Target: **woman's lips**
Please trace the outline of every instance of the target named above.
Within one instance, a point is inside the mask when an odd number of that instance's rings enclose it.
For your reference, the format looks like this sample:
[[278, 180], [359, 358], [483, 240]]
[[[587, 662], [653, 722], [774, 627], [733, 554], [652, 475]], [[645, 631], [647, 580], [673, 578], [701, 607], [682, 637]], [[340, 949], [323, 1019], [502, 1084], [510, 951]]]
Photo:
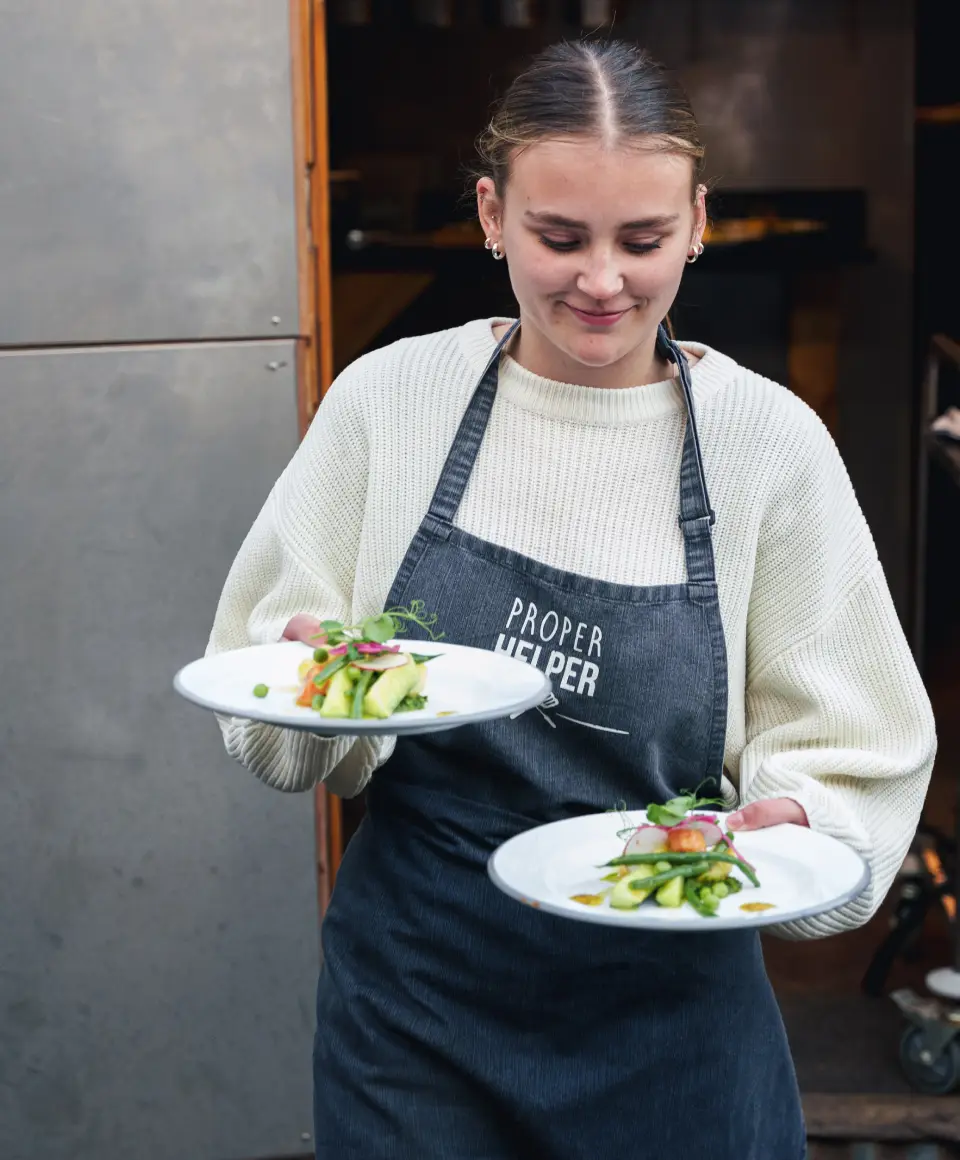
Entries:
[[614, 325], [629, 311], [625, 310], [613, 312], [606, 312], [602, 313], [582, 310], [567, 303], [568, 308], [580, 321], [589, 326], [596, 327], [609, 327]]

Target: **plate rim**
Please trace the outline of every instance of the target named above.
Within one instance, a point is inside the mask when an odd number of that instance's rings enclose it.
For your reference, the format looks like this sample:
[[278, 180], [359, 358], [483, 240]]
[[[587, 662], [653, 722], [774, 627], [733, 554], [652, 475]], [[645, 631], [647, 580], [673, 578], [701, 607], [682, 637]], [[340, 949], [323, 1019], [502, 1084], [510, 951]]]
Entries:
[[[535, 832], [588, 818], [605, 816], [606, 810], [531, 827], [498, 846], [487, 859], [487, 873], [493, 884], [507, 896], [532, 909], [576, 923], [585, 922], [624, 930], [653, 931], [665, 933], [703, 933], [713, 931], [749, 930], [760, 927], [789, 925], [838, 910], [863, 893], [872, 879], [872, 868], [860, 852], [828, 834], [811, 829], [807, 831], [831, 843], [835, 843], [860, 863], [861, 872], [857, 884], [825, 903], [790, 912], [788, 917], [761, 912], [742, 919], [717, 917], [709, 920], [695, 915], [667, 922], [640, 916], [640, 910], [631, 913], [634, 917], [611, 918], [609, 909], [582, 907], [583, 913], [574, 912], [553, 902], [529, 898], [503, 878], [496, 865], [497, 858], [506, 847]], [[645, 810], [626, 810], [625, 814], [646, 816]], [[730, 811], [716, 811], [717, 816], [727, 816]], [[772, 832], [781, 826], [767, 827]]]
[[[442, 652], [444, 647], [496, 656], [539, 676], [538, 689], [503, 708], [446, 717], [398, 721], [396, 715], [381, 721], [326, 718], [315, 726], [309, 722], [293, 721], [268, 711], [254, 717], [237, 713], [236, 709], [195, 693], [184, 684], [183, 675], [190, 669], [214, 657], [201, 656], [182, 666], [174, 675], [173, 686], [176, 692], [188, 702], [202, 709], [227, 718], [251, 721], [328, 738], [344, 736], [400, 736], [433, 733], [510, 717], [526, 712], [540, 704], [552, 690], [552, 683], [540, 669], [495, 650], [451, 642], [427, 641], [405, 639], [388, 643], [423, 646], [424, 654], [432, 648]], [[309, 648], [303, 641], [277, 641], [249, 645], [215, 654], [219, 658], [238, 652], [252, 652], [260, 649], [302, 645]]]

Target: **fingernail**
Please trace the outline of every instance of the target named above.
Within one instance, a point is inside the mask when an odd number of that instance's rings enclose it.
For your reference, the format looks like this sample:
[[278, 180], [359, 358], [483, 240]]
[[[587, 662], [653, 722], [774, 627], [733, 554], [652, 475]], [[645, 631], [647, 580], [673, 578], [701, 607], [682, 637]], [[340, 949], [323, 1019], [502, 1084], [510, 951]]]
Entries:
[[742, 814], [736, 813], [729, 816], [727, 820], [727, 827], [732, 830], [736, 830], [741, 827], [743, 820]]

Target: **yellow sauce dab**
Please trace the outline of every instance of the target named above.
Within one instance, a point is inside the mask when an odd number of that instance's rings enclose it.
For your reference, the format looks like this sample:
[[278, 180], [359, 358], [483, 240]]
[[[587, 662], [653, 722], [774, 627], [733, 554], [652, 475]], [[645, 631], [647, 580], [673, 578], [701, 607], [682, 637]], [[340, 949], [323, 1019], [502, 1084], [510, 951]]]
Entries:
[[740, 909], [746, 912], [760, 912], [775, 908], [775, 904], [771, 904], [763, 902], [750, 902], [741, 904]]
[[457, 711], [450, 710], [452, 711], [441, 711], [436, 714], [437, 717], [445, 717], [449, 716], [456, 715]]
[[605, 894], [580, 894], [571, 896], [571, 900], [586, 906], [598, 906], [604, 901]]

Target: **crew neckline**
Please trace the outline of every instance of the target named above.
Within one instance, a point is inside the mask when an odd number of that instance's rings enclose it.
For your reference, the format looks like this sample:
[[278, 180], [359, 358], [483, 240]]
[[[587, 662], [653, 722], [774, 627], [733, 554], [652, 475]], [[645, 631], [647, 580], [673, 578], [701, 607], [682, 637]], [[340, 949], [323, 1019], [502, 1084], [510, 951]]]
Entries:
[[[501, 364], [499, 396], [511, 404], [546, 417], [593, 425], [619, 425], [657, 420], [684, 408], [679, 376], [641, 386], [605, 389], [561, 382], [540, 376], [521, 366], [510, 354], [504, 354]], [[699, 362], [690, 370], [695, 406], [700, 406], [734, 377], [738, 365], [732, 360], [704, 344], [684, 340], [678, 344], [685, 352], [699, 356]], [[461, 328], [462, 347], [478, 379], [494, 354], [497, 344], [492, 327], [513, 321], [502, 316], [472, 321]]]

